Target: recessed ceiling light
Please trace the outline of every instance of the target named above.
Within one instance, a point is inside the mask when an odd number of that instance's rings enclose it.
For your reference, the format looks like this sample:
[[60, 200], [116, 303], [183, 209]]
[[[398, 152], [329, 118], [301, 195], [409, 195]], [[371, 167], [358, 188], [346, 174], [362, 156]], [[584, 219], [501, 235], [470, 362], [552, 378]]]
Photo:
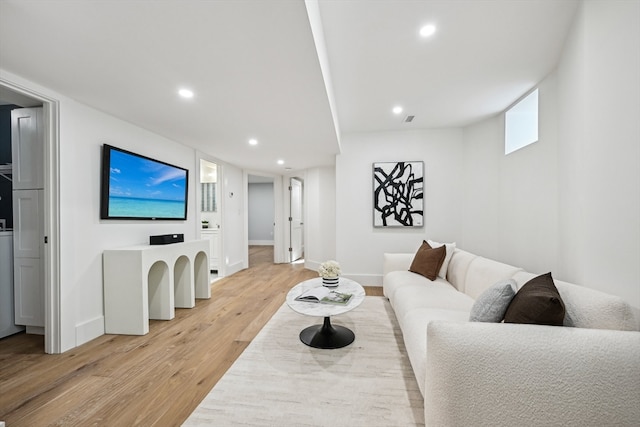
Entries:
[[285, 163], [284, 160], [280, 159], [278, 161], [277, 159], [277, 164], [279, 165], [283, 165]]
[[435, 25], [429, 24], [420, 28], [419, 32], [421, 37], [426, 38], [431, 36], [436, 32], [436, 28]]
[[189, 99], [194, 97], [194, 92], [188, 89], [183, 89], [185, 88], [178, 90], [178, 93], [181, 97]]
[[258, 143], [257, 139], [252, 139], [254, 138], [250, 139], [249, 139], [248, 143], [253, 146], [257, 145]]
[[397, 106], [393, 107], [392, 111], [394, 114], [398, 114], [402, 113], [403, 109], [401, 106]]

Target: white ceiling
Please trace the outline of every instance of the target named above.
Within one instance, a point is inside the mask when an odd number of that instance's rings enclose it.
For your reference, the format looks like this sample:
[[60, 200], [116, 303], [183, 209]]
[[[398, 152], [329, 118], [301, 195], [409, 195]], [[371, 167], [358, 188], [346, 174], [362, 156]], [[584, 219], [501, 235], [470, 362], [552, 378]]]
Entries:
[[[335, 105], [330, 103], [316, 47], [304, 0], [187, 0], [143, 1], [0, 0], [0, 68], [38, 83], [91, 106], [243, 168], [258, 172], [275, 173], [333, 164], [340, 145], [335, 132], [359, 132], [461, 126], [486, 118], [503, 110], [553, 70], [579, 2], [571, 0], [368, 0], [320, 0], [319, 8], [327, 56]], [[439, 29], [433, 38], [424, 41], [416, 34], [423, 23], [435, 23]], [[185, 85], [197, 94], [193, 100], [179, 99], [175, 92]], [[398, 103], [406, 109], [401, 116], [392, 115], [391, 108]], [[401, 123], [406, 114], [416, 115], [412, 124]], [[257, 147], [247, 145], [250, 137], [260, 140]], [[335, 125], [330, 106], [339, 120]], [[275, 164], [280, 157], [286, 164]]]
[[[502, 111], [551, 72], [557, 62], [578, 4], [570, 0], [427, 0], [423, 1], [328, 1], [320, 2], [341, 131], [372, 131], [459, 126], [470, 124]], [[432, 38], [422, 40], [417, 32], [424, 24], [435, 24], [438, 30]], [[394, 104], [402, 105], [405, 112], [399, 117], [390, 113]], [[416, 115], [410, 125], [402, 125], [402, 119], [407, 115]]]

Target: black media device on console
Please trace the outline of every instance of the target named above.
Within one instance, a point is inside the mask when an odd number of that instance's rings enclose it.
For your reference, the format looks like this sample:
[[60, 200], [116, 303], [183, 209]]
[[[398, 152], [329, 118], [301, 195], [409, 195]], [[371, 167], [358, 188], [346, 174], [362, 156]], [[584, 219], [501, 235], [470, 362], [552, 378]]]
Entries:
[[168, 234], [164, 235], [160, 235], [150, 236], [150, 245], [162, 245], [174, 243], [184, 242], [184, 234]]

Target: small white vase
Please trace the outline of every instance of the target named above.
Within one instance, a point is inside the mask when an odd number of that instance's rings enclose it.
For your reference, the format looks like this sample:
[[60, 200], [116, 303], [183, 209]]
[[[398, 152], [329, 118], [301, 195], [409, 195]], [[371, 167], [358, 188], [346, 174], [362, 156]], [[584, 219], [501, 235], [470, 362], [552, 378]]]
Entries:
[[324, 277], [322, 278], [323, 286], [330, 287], [334, 287], [338, 286], [339, 278], [340, 277], [332, 277], [326, 278], [328, 277]]

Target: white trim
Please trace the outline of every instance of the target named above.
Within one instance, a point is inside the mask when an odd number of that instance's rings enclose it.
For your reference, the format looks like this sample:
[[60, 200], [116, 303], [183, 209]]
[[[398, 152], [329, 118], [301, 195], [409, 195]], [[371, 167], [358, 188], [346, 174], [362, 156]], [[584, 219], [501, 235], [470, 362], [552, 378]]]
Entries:
[[43, 102], [46, 129], [45, 146], [45, 171], [44, 200], [45, 234], [49, 240], [45, 247], [45, 330], [45, 352], [52, 354], [62, 353], [61, 297], [60, 256], [61, 249], [60, 220], [60, 173], [59, 166], [60, 162], [59, 151], [59, 101]]
[[[342, 276], [355, 281], [359, 283], [364, 286], [382, 286], [383, 279], [383, 275], [379, 274], [344, 274], [343, 272]], [[314, 271], [318, 271], [321, 263], [317, 261], [305, 259], [305, 268]]]
[[59, 196], [60, 192], [59, 157], [59, 101], [41, 94], [0, 77], [0, 85], [11, 91], [33, 98], [42, 102], [45, 127], [44, 132], [44, 178], [44, 231], [48, 241], [44, 249], [44, 281], [45, 293], [44, 297], [45, 311], [45, 353], [57, 354], [62, 352], [60, 269], [60, 205]]
[[322, 261], [318, 261], [310, 260], [305, 257], [305, 261], [304, 266], [307, 270], [308, 269], [315, 271], [318, 271], [321, 263], [322, 263]]
[[231, 275], [242, 270], [248, 267], [244, 267], [242, 261], [241, 261], [228, 265], [226, 272], [230, 275]]
[[343, 274], [343, 276], [355, 281], [359, 283], [364, 286], [382, 286], [383, 275], [377, 274]]
[[248, 244], [251, 246], [251, 245], [256, 246], [272, 246], [274, 245], [274, 241], [272, 240], [249, 240]]
[[76, 346], [79, 346], [96, 338], [105, 334], [105, 320], [104, 316], [98, 316], [98, 317], [82, 323], [76, 326], [76, 339], [75, 337]]

